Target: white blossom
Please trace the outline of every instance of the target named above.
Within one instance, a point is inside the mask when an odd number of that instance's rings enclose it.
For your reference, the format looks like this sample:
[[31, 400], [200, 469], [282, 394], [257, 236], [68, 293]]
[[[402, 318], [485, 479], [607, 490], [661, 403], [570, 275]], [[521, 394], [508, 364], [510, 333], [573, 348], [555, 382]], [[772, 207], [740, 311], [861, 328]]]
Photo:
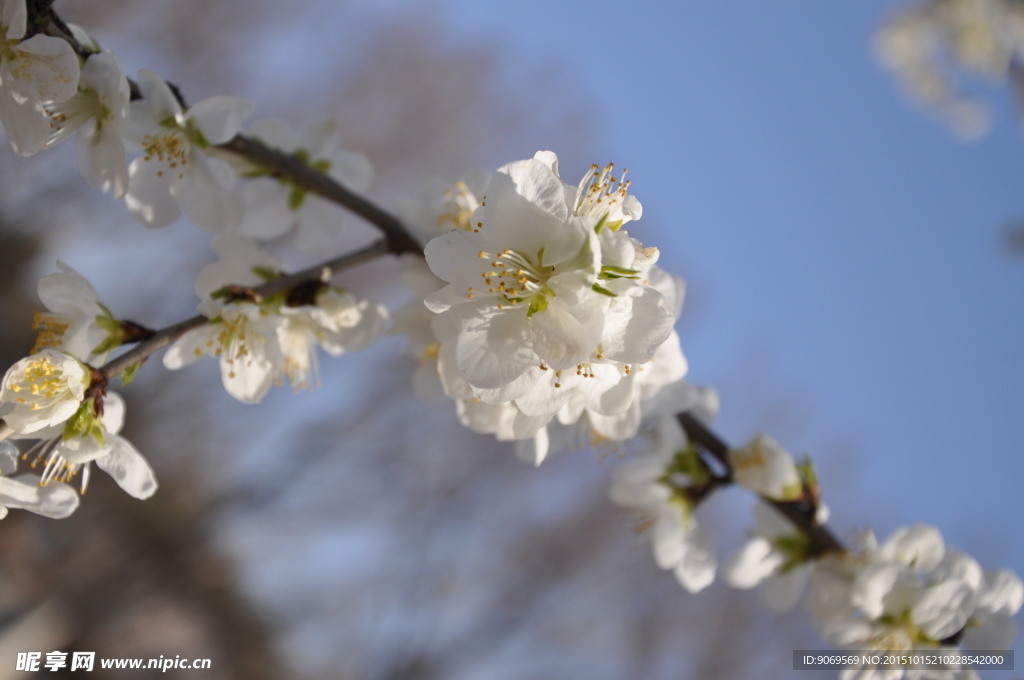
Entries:
[[81, 175], [90, 186], [105, 192], [110, 191], [117, 200], [123, 198], [128, 190], [129, 172], [122, 135], [129, 118], [130, 89], [117, 56], [108, 49], [89, 57], [82, 68], [77, 93], [67, 101], [49, 103], [46, 108], [51, 118], [52, 132], [47, 146], [52, 146], [77, 130], [78, 162]]
[[130, 121], [124, 137], [132, 148], [143, 151], [129, 166], [129, 188], [125, 198], [128, 209], [144, 225], [156, 228], [166, 226], [177, 220], [183, 211], [190, 221], [208, 231], [218, 233], [230, 231], [241, 222], [244, 210], [235, 172], [227, 162], [207, 155], [203, 149], [229, 141], [239, 130], [242, 120], [252, 111], [252, 104], [236, 97], [220, 95], [208, 98], [184, 110], [166, 83], [155, 73], [142, 69], [136, 78], [143, 99], [130, 103]]
[[[295, 184], [286, 178], [266, 177], [258, 168], [246, 174], [250, 178], [245, 187], [246, 213], [238, 233], [257, 239], [271, 239], [285, 234], [293, 225], [297, 226], [296, 238], [299, 249], [315, 252], [333, 248], [337, 242], [338, 226], [345, 213], [339, 206]], [[329, 120], [309, 126], [300, 136], [285, 122], [270, 119], [262, 121], [252, 126], [250, 134], [269, 147], [298, 159], [309, 167], [324, 174], [351, 191], [358, 193], [366, 192], [374, 180], [374, 169], [364, 154], [338, 148], [339, 139], [334, 122]]]
[[74, 415], [79, 409], [91, 380], [90, 375], [83, 364], [68, 354], [48, 348], [19, 361], [8, 370], [0, 387], [0, 404], [6, 406], [3, 417], [6, 423], [17, 433], [28, 434], [63, 423]]
[[735, 480], [739, 485], [765, 497], [781, 501], [794, 500], [801, 496], [803, 487], [796, 463], [791, 455], [772, 438], [761, 434], [740, 448], [729, 450], [728, 456]]
[[1010, 649], [1017, 632], [1017, 627], [1012, 617], [1018, 613], [1024, 604], [1024, 585], [1018, 575], [1007, 569], [984, 572], [976, 608], [967, 623], [962, 642], [965, 648], [979, 650], [1003, 650]]
[[30, 474], [11, 477], [17, 470], [18, 450], [13, 444], [7, 441], [0, 441], [0, 519], [6, 517], [9, 508], [24, 509], [50, 518], [61, 519], [70, 516], [80, 504], [78, 494], [70, 487], [62, 483], [54, 482], [42, 487], [38, 482], [40, 478]]
[[[672, 331], [673, 320], [669, 306], [659, 291], [641, 282], [642, 269], [654, 261], [657, 251], [641, 247], [609, 220], [617, 215], [614, 204], [599, 218], [592, 208], [598, 199], [578, 200], [578, 190], [559, 179], [555, 154], [540, 151], [535, 158], [506, 165], [489, 180], [487, 194], [471, 220], [472, 231], [454, 230], [428, 243], [425, 256], [433, 272], [449, 284], [425, 299], [430, 310], [451, 315], [460, 328], [455, 352], [458, 369], [469, 383], [482, 391], [480, 399], [492, 404], [527, 396], [542, 381], [551, 385], [530, 402], [552, 413], [558, 409], [546, 394], [562, 386], [598, 378], [601, 389], [589, 388], [590, 392], [606, 392], [620, 383], [631, 363], [647, 362]], [[611, 413], [628, 407], [628, 398], [604, 405]], [[625, 187], [604, 195], [608, 201], [621, 201]]]
[[467, 173], [453, 182], [435, 178], [428, 182], [416, 196], [399, 200], [397, 208], [398, 215], [415, 239], [422, 245], [452, 229], [472, 232], [472, 218], [479, 206], [491, 176], [490, 171], [476, 170]]
[[991, 80], [1006, 80], [1011, 73], [1013, 66], [1024, 54], [1024, 10], [1019, 3], [1005, 0], [927, 0], [897, 14], [884, 25], [876, 39], [876, 50], [881, 60], [895, 73], [914, 96], [946, 117], [956, 132], [968, 139], [982, 134], [988, 126], [988, 114], [985, 106], [975, 99], [964, 95], [957, 84], [961, 77], [957, 70], [964, 70]]
[[693, 515], [694, 503], [688, 491], [705, 481], [706, 469], [696, 464], [692, 450], [688, 449], [685, 435], [674, 417], [668, 416], [659, 420], [658, 435], [655, 446], [638, 459], [626, 462], [614, 471], [609, 495], [614, 502], [638, 512], [642, 516], [643, 526], [651, 537], [655, 562], [661, 569], [671, 569], [682, 586], [694, 594], [713, 583], [717, 564], [713, 533], [706, 527], [699, 525]]
[[[973, 627], [984, 633], [984, 618], [995, 616], [994, 640], [1003, 641], [1011, 630], [1000, 617], [1020, 608], [1020, 582], [1009, 571], [984, 574], [974, 559], [958, 550], [946, 547], [941, 535], [934, 527], [919, 525], [898, 530], [879, 547], [871, 534], [866, 535], [859, 550], [825, 558], [813, 570], [810, 606], [818, 631], [827, 642], [842, 647], [873, 650], [952, 650], [961, 636], [967, 641]], [[876, 671], [868, 669], [847, 669], [840, 678], [903, 678], [903, 670]], [[970, 673], [966, 671], [943, 670], [938, 673]], [[918, 677], [917, 671], [907, 671], [907, 677]]]
[[316, 295], [314, 303], [296, 306], [283, 305], [278, 308], [277, 338], [283, 359], [280, 372], [295, 389], [310, 388], [318, 385], [318, 377], [316, 347], [321, 347], [333, 357], [365, 348], [381, 335], [388, 315], [384, 306], [365, 300], [358, 300], [349, 292], [329, 287]]
[[286, 379], [294, 388], [312, 388], [318, 381], [316, 347], [321, 346], [333, 356], [363, 348], [377, 338], [383, 330], [387, 314], [383, 306], [357, 299], [345, 291], [325, 285], [308, 300], [290, 301], [285, 293], [258, 299], [237, 298], [223, 294], [226, 285], [250, 289], [281, 276], [282, 266], [272, 255], [244, 237], [229, 235], [217, 238], [212, 244], [220, 259], [204, 268], [197, 280], [196, 289], [202, 301], [198, 309], [210, 322], [185, 334], [164, 354], [164, 365], [172, 371], [192, 363], [202, 356], [211, 356], [219, 359], [223, 385], [230, 395], [245, 403], [258, 403], [278, 378]]
[[47, 347], [61, 350], [90, 365], [98, 365], [105, 362], [111, 350], [119, 344], [120, 324], [106, 307], [100, 303], [96, 292], [88, 281], [65, 263], [58, 261], [57, 265], [60, 272], [43, 276], [38, 283], [38, 296], [51, 314], [36, 313], [33, 328], [39, 331], [34, 351]]
[[30, 155], [44, 149], [50, 134], [50, 119], [43, 107], [46, 102], [63, 102], [75, 95], [79, 77], [79, 60], [72, 47], [64, 40], [39, 34], [23, 41], [27, 28], [27, 10], [25, 0], [0, 0], [0, 122], [6, 131], [13, 149], [20, 155]]
[[[814, 563], [811, 559], [812, 548], [809, 538], [771, 507], [760, 500], [755, 506], [755, 533], [747, 542], [727, 563], [723, 571], [724, 578], [731, 586], [742, 589], [749, 589], [761, 585], [762, 598], [767, 608], [776, 613], [788, 612], [796, 606], [804, 592]], [[819, 506], [817, 517], [819, 523], [826, 521], [828, 512], [825, 506]]]

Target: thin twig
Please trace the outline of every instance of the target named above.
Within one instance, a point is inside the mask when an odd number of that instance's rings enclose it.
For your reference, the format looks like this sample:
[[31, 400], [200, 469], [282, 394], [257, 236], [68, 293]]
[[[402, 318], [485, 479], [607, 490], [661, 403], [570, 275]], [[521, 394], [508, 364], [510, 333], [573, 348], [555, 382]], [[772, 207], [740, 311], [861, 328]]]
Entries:
[[362, 217], [382, 231], [386, 235], [389, 252], [395, 254], [412, 253], [422, 255], [423, 249], [397, 218], [361, 196], [347, 189], [325, 174], [314, 170], [298, 159], [270, 148], [259, 141], [242, 135], [236, 135], [233, 139], [216, 147], [243, 157], [271, 172], [274, 176], [285, 177], [293, 183], [343, 207]]
[[[846, 550], [837, 538], [824, 526], [817, 523], [814, 518], [814, 509], [803, 501], [785, 502], [762, 497], [763, 501], [771, 506], [784, 516], [810, 539], [816, 557], [833, 552], [842, 552]], [[732, 470], [728, 457], [729, 447], [714, 433], [697, 418], [689, 413], [678, 414], [678, 419], [690, 438], [692, 439], [728, 469]]]
[[[357, 251], [343, 255], [293, 274], [276, 279], [254, 288], [253, 291], [265, 297], [286, 291], [295, 286], [311, 281], [327, 281], [334, 273], [388, 253], [386, 240], [379, 240]], [[149, 339], [109, 362], [99, 369], [99, 374], [108, 379], [113, 378], [131, 365], [143, 361], [157, 351], [171, 344], [188, 332], [203, 325], [209, 321], [206, 317], [199, 315], [158, 331]]]
[[[388, 253], [388, 246], [386, 240], [380, 239], [366, 247], [292, 274], [275, 279], [253, 289], [259, 296], [266, 297], [287, 291], [296, 286], [313, 281], [327, 282], [336, 272], [362, 263]], [[109, 380], [134, 364], [142, 362], [156, 352], [168, 346], [190, 331], [200, 327], [210, 321], [204, 316], [199, 315], [159, 330], [149, 339], [141, 342], [130, 350], [97, 369], [98, 376]], [[0, 442], [14, 434], [13, 429], [0, 418]]]

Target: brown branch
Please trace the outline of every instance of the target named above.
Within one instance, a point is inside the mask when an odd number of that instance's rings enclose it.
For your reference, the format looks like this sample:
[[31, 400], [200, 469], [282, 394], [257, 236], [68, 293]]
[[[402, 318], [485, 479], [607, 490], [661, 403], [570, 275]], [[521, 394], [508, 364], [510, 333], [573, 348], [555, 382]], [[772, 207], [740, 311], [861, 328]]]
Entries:
[[[803, 501], [786, 502], [761, 497], [762, 501], [770, 505], [786, 518], [809, 538], [812, 544], [815, 556], [821, 556], [833, 552], [844, 552], [846, 549], [826, 527], [817, 523], [814, 517], [815, 508]], [[678, 418], [687, 435], [730, 471], [731, 467], [728, 457], [729, 447], [714, 433], [697, 418], [689, 413], [681, 413]]]

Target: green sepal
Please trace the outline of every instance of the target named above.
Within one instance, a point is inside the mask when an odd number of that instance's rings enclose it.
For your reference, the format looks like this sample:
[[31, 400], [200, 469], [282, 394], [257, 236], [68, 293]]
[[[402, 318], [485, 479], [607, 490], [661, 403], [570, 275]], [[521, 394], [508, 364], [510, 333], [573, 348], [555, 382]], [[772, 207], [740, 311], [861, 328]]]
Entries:
[[331, 164], [329, 160], [325, 159], [321, 159], [312, 163], [309, 167], [314, 170], [322, 174], [327, 174], [331, 168]]
[[548, 298], [542, 293], [538, 293], [532, 297], [527, 314], [528, 319], [532, 318], [535, 313], [545, 310], [548, 306]]
[[814, 490], [818, 488], [819, 484], [815, 468], [809, 456], [805, 454], [803, 459], [797, 465], [798, 473], [805, 487], [809, 489]]
[[104, 431], [102, 425], [96, 417], [93, 402], [87, 401], [81, 403], [79, 409], [66, 421], [62, 436], [65, 441], [78, 436], [93, 435], [102, 446], [104, 442]]
[[132, 364], [131, 364], [120, 373], [119, 377], [123, 386], [127, 386], [133, 381], [141, 366], [141, 362], [137, 362]]
[[543, 248], [540, 248], [537, 254], [538, 266], [539, 266], [543, 267], [543, 255], [545, 251], [545, 247], [541, 247]]
[[639, 274], [639, 271], [611, 265], [603, 265], [602, 270], [603, 274], [605, 272], [617, 274], [621, 276], [631, 276]]
[[125, 334], [120, 320], [114, 318], [107, 308], [100, 305], [105, 314], [95, 316], [96, 325], [107, 333], [106, 338], [90, 350], [93, 355], [103, 355], [120, 346], [125, 343]]
[[282, 273], [269, 267], [257, 266], [253, 266], [250, 270], [264, 281], [267, 282], [275, 280], [282, 277]]
[[606, 225], [611, 231], [616, 232], [623, 226], [624, 221], [620, 219], [613, 222], [608, 222]]
[[688, 481], [688, 486], [702, 486], [712, 479], [710, 471], [698, 452], [695, 444], [691, 442], [686, 448], [678, 450], [670, 463], [666, 468], [660, 480], [663, 483], [674, 489], [679, 489], [678, 485], [673, 478], [678, 475], [684, 476]]
[[616, 294], [605, 288], [596, 283], [592, 285], [592, 290], [597, 293], [612, 297], [617, 297]]
[[289, 191], [288, 200], [288, 205], [291, 210], [294, 211], [298, 210], [301, 206], [306, 196], [306, 189], [293, 185]]
[[596, 225], [595, 224], [594, 230], [596, 234], [600, 234], [602, 230], [606, 225], [608, 218], [608, 213], [602, 216]]
[[803, 533], [795, 533], [778, 537], [773, 542], [774, 547], [785, 556], [785, 561], [780, 568], [780, 573], [785, 574], [795, 569], [807, 561], [812, 554], [814, 549], [811, 539]]

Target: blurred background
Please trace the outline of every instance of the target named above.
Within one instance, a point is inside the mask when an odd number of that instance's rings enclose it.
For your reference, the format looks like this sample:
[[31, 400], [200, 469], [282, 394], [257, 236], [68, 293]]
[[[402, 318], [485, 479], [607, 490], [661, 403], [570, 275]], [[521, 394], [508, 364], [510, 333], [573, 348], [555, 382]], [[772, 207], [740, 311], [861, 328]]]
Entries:
[[[992, 108], [989, 133], [967, 144], [910, 99], [872, 53], [873, 35], [903, 3], [718, 2], [578, 3], [362, 0], [89, 1], [55, 6], [119, 54], [128, 74], [149, 67], [180, 86], [188, 101], [232, 93], [257, 103], [254, 117], [279, 116], [301, 126], [331, 116], [338, 121], [344, 146], [368, 154], [379, 172], [372, 196], [389, 209], [434, 176], [448, 177], [554, 149], [570, 182], [594, 162], [628, 168], [645, 217], [629, 232], [661, 250], [661, 265], [688, 280], [687, 302], [678, 325], [693, 382], [717, 387], [723, 404], [716, 431], [737, 446], [762, 430], [816, 461], [835, 530], [846, 540], [869, 526], [882, 538], [899, 526], [927, 521], [988, 568], [1024, 569], [1024, 518], [1019, 497], [1024, 470], [1024, 255], [1018, 225], [1024, 221], [1024, 146], [1011, 91], [994, 83], [968, 81]], [[649, 547], [605, 496], [616, 454], [562, 453], [535, 470], [517, 461], [509, 447], [461, 429], [449, 404], [421, 404], [408, 388], [414, 361], [396, 358], [402, 341], [389, 337], [358, 355], [322, 361], [322, 387], [310, 394], [278, 388], [259, 406], [243, 406], [224, 394], [212, 361], [170, 374], [155, 359], [124, 392], [129, 406], [125, 435], [152, 461], [162, 488], [153, 499], [138, 503], [97, 473], [77, 514], [60, 522], [13, 511], [0, 526], [0, 678], [12, 677], [17, 650], [97, 651], [97, 656], [211, 658], [203, 678], [779, 678], [792, 673], [792, 649], [824, 648], [801, 611], [779, 618], [766, 614], [755, 593], [732, 591], [720, 583], [694, 597], [653, 564]], [[140, 227], [113, 198], [90, 191], [75, 172], [73, 143], [24, 160], [0, 145], [0, 365], [9, 366], [31, 348], [36, 280], [63, 260], [88, 277], [113, 313], [158, 328], [195, 313], [194, 277], [212, 258], [208, 235], [183, 222], [155, 233]], [[749, 498], [731, 490], [713, 498], [699, 515], [717, 528], [722, 559], [740, 546], [749, 521]], [[395, 282], [395, 263], [376, 262], [343, 274], [342, 285], [395, 307], [410, 298]], [[339, 252], [372, 239], [373, 230], [353, 217], [340, 224]], [[312, 263], [285, 249], [293, 269]], [[160, 678], [199, 677], [195, 671], [169, 671]]]

